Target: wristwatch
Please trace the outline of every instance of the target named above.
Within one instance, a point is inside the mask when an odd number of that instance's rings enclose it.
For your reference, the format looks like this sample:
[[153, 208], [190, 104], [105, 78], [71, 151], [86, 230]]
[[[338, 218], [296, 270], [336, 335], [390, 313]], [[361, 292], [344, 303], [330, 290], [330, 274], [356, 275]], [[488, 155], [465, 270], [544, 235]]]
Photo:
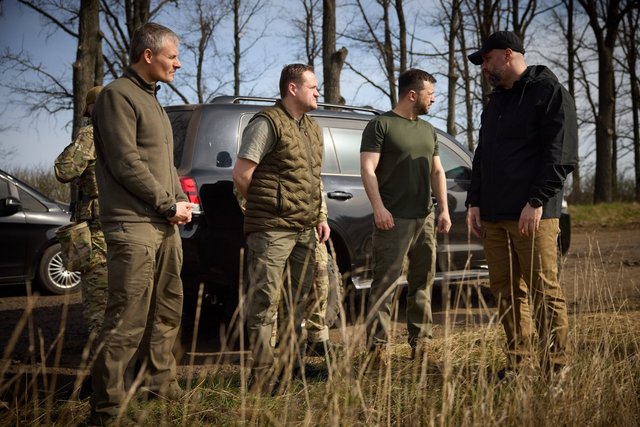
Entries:
[[530, 198], [528, 201], [529, 205], [534, 208], [538, 208], [542, 206], [543, 204], [541, 200], [537, 198]]
[[166, 212], [165, 214], [167, 218], [171, 218], [177, 215], [177, 205], [175, 204], [173, 204]]

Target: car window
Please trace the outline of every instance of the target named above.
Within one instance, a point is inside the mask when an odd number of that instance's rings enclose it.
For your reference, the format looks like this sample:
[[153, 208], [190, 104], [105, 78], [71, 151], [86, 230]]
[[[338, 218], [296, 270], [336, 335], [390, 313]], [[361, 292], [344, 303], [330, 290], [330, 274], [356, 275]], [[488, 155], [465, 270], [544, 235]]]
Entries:
[[11, 194], [9, 189], [9, 185], [4, 179], [0, 179], [0, 199], [4, 199], [10, 196]]
[[41, 203], [33, 196], [22, 188], [18, 187], [18, 195], [24, 211], [31, 212], [47, 212], [48, 210], [45, 205]]
[[324, 152], [322, 166], [322, 173], [339, 173], [338, 164], [331, 134], [331, 131], [327, 128], [323, 128], [323, 140]]
[[173, 133], [174, 155], [174, 166], [178, 167], [181, 162], [186, 138], [187, 128], [193, 111], [172, 111], [167, 114], [170, 116]]
[[471, 170], [465, 161], [451, 149], [443, 139], [439, 138], [439, 152], [441, 160], [445, 173], [447, 179], [462, 180], [471, 180]]
[[335, 151], [338, 159], [338, 164], [340, 169], [340, 173], [358, 175], [360, 174], [360, 149], [362, 133], [362, 130], [352, 129], [330, 128], [331, 133], [335, 147]]

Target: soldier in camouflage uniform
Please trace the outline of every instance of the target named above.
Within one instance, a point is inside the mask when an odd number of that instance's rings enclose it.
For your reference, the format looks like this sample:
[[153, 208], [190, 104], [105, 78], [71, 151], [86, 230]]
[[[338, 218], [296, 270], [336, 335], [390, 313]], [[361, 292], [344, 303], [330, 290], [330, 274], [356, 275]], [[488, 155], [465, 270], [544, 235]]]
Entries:
[[[316, 263], [316, 271], [309, 296], [308, 307], [305, 317], [305, 329], [307, 333], [307, 353], [313, 355], [325, 355], [327, 348], [329, 337], [329, 331], [325, 321], [326, 319], [327, 303], [329, 292], [328, 257], [327, 245], [320, 243], [317, 232], [316, 237], [317, 241], [315, 253]], [[323, 196], [319, 221], [327, 221], [328, 214], [326, 203]]]
[[[71, 182], [71, 220], [77, 223], [87, 222], [91, 235], [90, 242], [80, 263], [81, 282], [83, 306], [83, 314], [89, 328], [89, 333], [95, 338], [99, 332], [103, 322], [107, 298], [107, 278], [106, 245], [99, 218], [98, 191], [94, 169], [96, 159], [93, 135], [93, 127], [90, 123], [79, 130], [77, 138], [55, 159], [55, 176], [61, 183]], [[97, 97], [103, 86], [96, 86], [89, 91], [86, 97], [85, 117], [90, 118]], [[95, 340], [91, 350], [91, 356], [94, 356]]]

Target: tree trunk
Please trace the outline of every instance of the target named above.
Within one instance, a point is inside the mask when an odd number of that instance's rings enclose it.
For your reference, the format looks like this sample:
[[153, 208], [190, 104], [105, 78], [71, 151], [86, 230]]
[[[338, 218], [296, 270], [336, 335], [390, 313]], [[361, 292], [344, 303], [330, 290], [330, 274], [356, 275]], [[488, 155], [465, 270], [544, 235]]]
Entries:
[[395, 0], [395, 7], [398, 21], [399, 41], [399, 47], [400, 63], [399, 74], [403, 73], [407, 68], [407, 48], [406, 35], [407, 31], [405, 18], [402, 0]]
[[338, 51], [336, 51], [336, 0], [323, 0], [323, 63], [324, 99], [326, 103], [338, 104], [345, 103], [341, 96], [340, 81], [340, 77], [348, 52], [344, 46]]
[[[567, 33], [566, 37], [567, 41], [568, 57], [567, 73], [568, 75], [568, 90], [573, 99], [575, 100], [575, 84], [576, 74], [575, 63], [576, 51], [574, 29], [574, 4], [573, 0], [567, 0], [565, 4], [566, 6], [568, 22], [567, 23]], [[581, 199], [581, 186], [580, 165], [578, 160], [572, 175], [572, 189], [571, 193], [577, 200]]]
[[137, 28], [148, 22], [150, 17], [150, 6], [151, 0], [125, 0], [125, 6], [127, 22], [127, 27], [129, 34], [129, 41]]
[[457, 135], [456, 118], [456, 95], [458, 75], [456, 67], [456, 44], [457, 34], [460, 29], [460, 0], [453, 0], [451, 4], [451, 14], [448, 38], [448, 97], [447, 120], [447, 132], [453, 136]]
[[391, 109], [395, 107], [397, 103], [396, 80], [395, 77], [395, 64], [393, 51], [392, 38], [389, 13], [390, 0], [382, 0], [381, 3], [383, 10], [384, 37], [383, 58], [384, 56], [385, 71], [389, 90], [389, 94], [391, 105]]
[[[617, 131], [615, 126], [616, 108], [616, 104], [615, 99], [617, 95], [614, 90], [614, 102], [612, 108], [612, 118], [614, 125], [611, 129], [612, 130], [611, 139], [612, 154], [611, 157], [611, 200], [614, 201], [618, 199], [618, 166], [617, 162], [618, 154], [618, 138]], [[613, 81], [612, 85], [615, 89], [615, 81]]]
[[633, 136], [633, 140], [632, 144], [634, 156], [635, 194], [635, 200], [640, 203], [640, 119], [639, 115], [640, 109], [640, 82], [638, 74], [638, 37], [640, 12], [637, 8], [628, 14], [623, 24], [622, 44], [625, 49], [625, 53], [627, 64], [627, 70], [629, 74], [630, 89], [632, 110]]
[[76, 137], [81, 126], [85, 107], [85, 98], [87, 93], [93, 86], [101, 85], [103, 81], [101, 37], [99, 22], [99, 0], [81, 0], [78, 21], [78, 42], [76, 56], [76, 60], [73, 64], [73, 113], [72, 140]]
[[[478, 47], [482, 46], [482, 42], [486, 40], [493, 32], [494, 25], [493, 25], [496, 6], [492, 0], [477, 0], [477, 6], [480, 18], [478, 30], [479, 30], [479, 43]], [[482, 84], [483, 106], [488, 102], [488, 96], [491, 92], [492, 88], [487, 79], [482, 76]]]
[[233, 34], [234, 42], [234, 57], [233, 65], [234, 81], [234, 96], [240, 96], [240, 82], [241, 84], [240, 73], [241, 52], [240, 43], [240, 26], [239, 22], [240, 16], [240, 0], [234, 0], [233, 3], [234, 36]]
[[598, 104], [598, 113], [596, 117], [596, 165], [594, 195], [594, 203], [612, 202], [612, 143], [614, 119], [613, 111], [614, 103], [613, 94], [614, 90], [612, 82], [613, 78], [613, 58], [612, 51], [606, 48], [603, 43], [598, 43], [599, 65], [598, 81], [599, 85]]
[[612, 202], [613, 170], [612, 166], [613, 156], [612, 148], [615, 131], [615, 98], [613, 53], [619, 30], [619, 26], [625, 12], [620, 10], [620, 0], [609, 0], [604, 4], [595, 0], [579, 0], [589, 19], [589, 23], [595, 37], [598, 54], [598, 112], [596, 116], [596, 167], [593, 203]]
[[[467, 135], [467, 147], [471, 152], [475, 152], [475, 147], [474, 138], [475, 134], [474, 119], [474, 109], [473, 94], [471, 84], [470, 62], [465, 57], [462, 62], [462, 69], [464, 89], [465, 109], [467, 127], [466, 131]], [[458, 33], [461, 50], [465, 56], [467, 51], [467, 46], [464, 28], [464, 14], [460, 13], [460, 27], [461, 29]]]

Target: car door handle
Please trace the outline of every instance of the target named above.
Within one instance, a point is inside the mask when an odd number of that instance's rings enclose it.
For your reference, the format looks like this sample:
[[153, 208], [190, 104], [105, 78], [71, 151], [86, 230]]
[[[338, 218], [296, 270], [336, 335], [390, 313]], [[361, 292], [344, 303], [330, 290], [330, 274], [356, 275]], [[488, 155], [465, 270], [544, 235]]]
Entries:
[[327, 193], [327, 196], [332, 199], [339, 200], [347, 200], [352, 198], [353, 194], [347, 192], [341, 191], [333, 191], [335, 192], [331, 192]]

